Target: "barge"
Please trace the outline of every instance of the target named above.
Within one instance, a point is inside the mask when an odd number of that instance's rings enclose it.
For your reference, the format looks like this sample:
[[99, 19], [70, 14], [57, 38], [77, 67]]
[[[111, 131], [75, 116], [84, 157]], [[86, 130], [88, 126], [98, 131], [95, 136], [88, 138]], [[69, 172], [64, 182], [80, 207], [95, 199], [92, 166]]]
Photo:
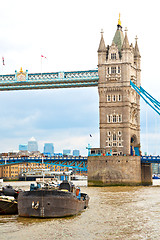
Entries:
[[50, 218], [59, 217], [63, 217], [75, 215], [81, 211], [88, 207], [89, 197], [86, 193], [81, 193], [80, 188], [75, 186], [70, 182], [65, 180], [58, 186], [47, 184], [44, 185], [37, 182], [37, 186], [31, 185], [30, 191], [24, 191], [19, 193], [18, 198], [18, 212], [19, 216], [24, 217]]

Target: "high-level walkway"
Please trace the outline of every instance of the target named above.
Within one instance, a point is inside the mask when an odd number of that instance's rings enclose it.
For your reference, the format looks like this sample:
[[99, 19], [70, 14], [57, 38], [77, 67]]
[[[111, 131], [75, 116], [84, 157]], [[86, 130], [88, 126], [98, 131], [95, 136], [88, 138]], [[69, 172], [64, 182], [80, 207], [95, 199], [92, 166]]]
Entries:
[[0, 75], [0, 91], [19, 90], [43, 89], [60, 88], [66, 88], [89, 87], [98, 86], [98, 82], [99, 78], [98, 74], [98, 70], [77, 71], [69, 72], [61, 72], [39, 73], [33, 73], [29, 74], [28, 71], [24, 72], [23, 72], [21, 68], [20, 72], [15, 71], [15, 74], [4, 75]]

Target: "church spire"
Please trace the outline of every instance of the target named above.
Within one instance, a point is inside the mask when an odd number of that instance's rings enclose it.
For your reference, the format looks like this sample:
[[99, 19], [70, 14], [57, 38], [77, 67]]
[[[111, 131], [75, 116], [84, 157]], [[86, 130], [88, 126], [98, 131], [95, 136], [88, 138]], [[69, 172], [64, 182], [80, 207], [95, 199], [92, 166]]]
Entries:
[[98, 52], [101, 52], [106, 51], [105, 40], [104, 42], [103, 33], [103, 28], [101, 31], [101, 38], [98, 50]]

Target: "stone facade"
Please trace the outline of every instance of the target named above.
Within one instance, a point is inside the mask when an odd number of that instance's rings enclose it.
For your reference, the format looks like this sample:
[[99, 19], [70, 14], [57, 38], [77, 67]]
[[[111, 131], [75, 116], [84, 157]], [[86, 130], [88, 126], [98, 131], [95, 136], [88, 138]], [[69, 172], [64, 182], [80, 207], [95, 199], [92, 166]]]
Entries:
[[137, 37], [134, 46], [128, 42], [127, 31], [125, 31], [125, 37], [123, 34], [122, 27], [120, 21], [118, 23], [116, 32], [111, 45], [106, 47], [103, 36], [103, 31], [101, 34], [101, 38], [98, 51], [98, 65], [99, 81], [98, 85], [99, 97], [100, 134], [100, 148], [106, 148], [107, 152], [111, 153], [111, 151], [113, 155], [130, 155], [132, 147], [133, 156], [135, 148], [140, 148], [140, 96], [131, 88], [130, 83], [131, 79], [139, 88], [141, 80], [140, 72], [141, 74], [140, 63], [140, 55], [137, 42]]
[[140, 185], [141, 183], [141, 161], [140, 156], [89, 156], [88, 159], [88, 185], [91, 186], [96, 186], [115, 185]]
[[140, 97], [132, 87], [131, 89], [130, 80], [140, 88], [141, 77], [140, 60], [141, 59], [136, 37], [135, 46], [129, 43], [126, 29], [124, 37], [123, 33], [121, 23], [119, 18], [116, 32], [111, 45], [106, 47], [102, 31], [98, 52], [98, 72], [99, 76], [98, 89], [99, 93], [100, 139], [100, 148], [93, 148], [89, 149], [88, 164], [88, 186], [95, 186], [118, 185], [140, 185], [142, 184], [147, 185], [151, 184], [151, 164], [141, 164], [140, 139]]
[[151, 164], [141, 164], [141, 157], [139, 156], [89, 156], [88, 159], [88, 185], [91, 186], [124, 185], [151, 185], [152, 183]]

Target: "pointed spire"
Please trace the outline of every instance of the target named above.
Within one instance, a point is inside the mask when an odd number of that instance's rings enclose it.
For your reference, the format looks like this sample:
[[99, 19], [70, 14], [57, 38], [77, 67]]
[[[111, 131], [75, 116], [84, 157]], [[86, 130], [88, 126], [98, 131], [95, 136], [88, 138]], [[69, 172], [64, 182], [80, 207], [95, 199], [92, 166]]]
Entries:
[[125, 36], [122, 47], [123, 50], [128, 49], [130, 49], [129, 43], [128, 39], [127, 32], [128, 31], [126, 27], [125, 32]]
[[120, 14], [119, 12], [119, 14], [118, 25], [122, 27], [121, 25]]
[[98, 52], [101, 52], [106, 51], [106, 48], [103, 36], [103, 28], [101, 31], [101, 38], [98, 50]]
[[136, 57], [140, 57], [140, 54], [137, 42], [137, 38], [138, 39], [136, 35], [135, 42], [134, 55]]

